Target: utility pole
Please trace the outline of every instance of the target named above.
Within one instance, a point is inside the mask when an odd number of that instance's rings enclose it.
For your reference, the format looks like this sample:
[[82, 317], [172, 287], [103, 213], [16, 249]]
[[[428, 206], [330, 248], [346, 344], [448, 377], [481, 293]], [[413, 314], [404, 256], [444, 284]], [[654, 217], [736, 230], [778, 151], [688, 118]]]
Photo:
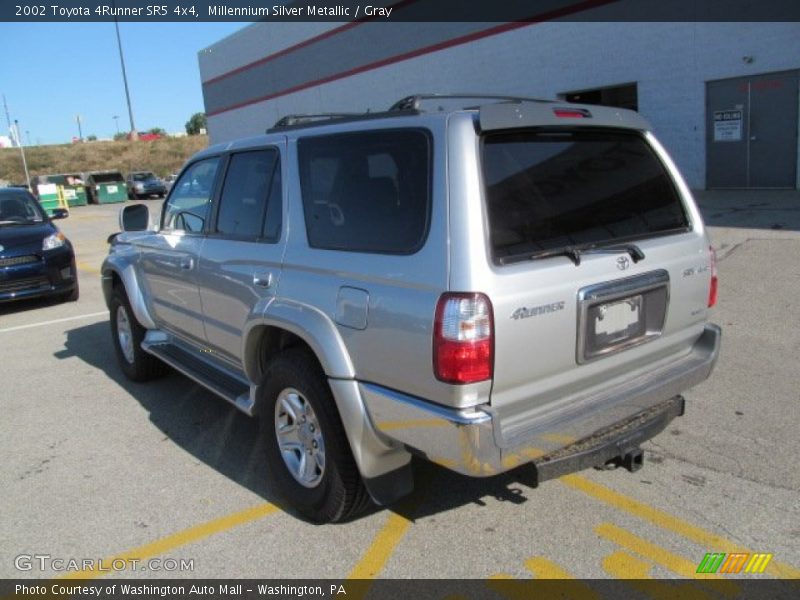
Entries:
[[118, 21], [117, 21], [116, 16], [114, 20], [115, 26], [120, 58], [124, 85], [129, 115], [130, 125], [130, 140], [138, 140], [138, 134], [135, 127], [131, 103], [124, 59], [119, 29]]
[[22, 159], [25, 176], [25, 182], [28, 189], [30, 192], [30, 178], [28, 170], [27, 163], [22, 142], [20, 137], [18, 120], [14, 119], [14, 128], [15, 134], [14, 136], [17, 140], [18, 147], [19, 147]]
[[119, 115], [114, 115], [112, 118], [115, 120], [116, 130], [117, 135], [119, 135], [120, 131], [119, 130], [119, 124], [118, 119], [119, 121]]
[[78, 127], [79, 134], [78, 139], [82, 142], [83, 140], [81, 124], [81, 117], [78, 113], [78, 115], [76, 115], [76, 119]]
[[14, 137], [13, 132], [12, 125], [10, 117], [7, 103], [6, 98], [4, 93], [3, 95], [3, 101], [6, 119], [7, 121], [8, 129], [10, 133], [12, 138]]

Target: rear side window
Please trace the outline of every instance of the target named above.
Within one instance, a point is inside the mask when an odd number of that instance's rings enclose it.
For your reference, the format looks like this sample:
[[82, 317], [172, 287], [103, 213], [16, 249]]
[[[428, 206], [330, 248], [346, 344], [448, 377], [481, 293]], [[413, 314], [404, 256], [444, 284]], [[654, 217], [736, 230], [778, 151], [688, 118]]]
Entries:
[[514, 258], [526, 257], [567, 247], [586, 247], [606, 245], [687, 230], [688, 220], [674, 185], [664, 166], [641, 135], [635, 132], [592, 130], [571, 131], [559, 130], [532, 131], [491, 134], [483, 138], [483, 167], [486, 186], [491, 243], [495, 260], [502, 263]]
[[391, 254], [411, 254], [421, 247], [427, 233], [430, 208], [431, 143], [428, 133], [422, 130], [405, 129], [343, 134], [300, 139], [298, 146], [304, 212], [309, 245], [316, 248]]
[[271, 216], [265, 237], [278, 239], [280, 230], [280, 187], [273, 186], [279, 167], [278, 152], [274, 148], [254, 151], [237, 153], [231, 156], [225, 177], [221, 196], [216, 228], [217, 233], [238, 238], [257, 238], [263, 236], [265, 215]]

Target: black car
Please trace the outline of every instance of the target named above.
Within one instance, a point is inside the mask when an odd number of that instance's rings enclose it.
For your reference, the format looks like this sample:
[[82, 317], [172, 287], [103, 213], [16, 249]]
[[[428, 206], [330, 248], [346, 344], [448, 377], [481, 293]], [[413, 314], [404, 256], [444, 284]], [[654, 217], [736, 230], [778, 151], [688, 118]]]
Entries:
[[[54, 224], [33, 196], [26, 190], [15, 188], [1, 188], [0, 193], [0, 302], [43, 296], [59, 296], [68, 301], [78, 300], [79, 290], [74, 250], [70, 242]], [[55, 208], [54, 219], [68, 217], [68, 210]]]

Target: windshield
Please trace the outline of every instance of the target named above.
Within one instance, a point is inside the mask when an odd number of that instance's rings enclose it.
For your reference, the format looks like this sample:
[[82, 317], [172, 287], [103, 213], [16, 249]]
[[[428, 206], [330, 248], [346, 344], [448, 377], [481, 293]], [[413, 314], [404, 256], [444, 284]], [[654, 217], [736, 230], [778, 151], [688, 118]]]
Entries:
[[491, 239], [495, 260], [502, 263], [513, 257], [551, 256], [553, 251], [566, 248], [586, 248], [619, 243], [688, 229], [688, 220], [672, 180], [661, 162], [642, 136], [634, 132], [607, 130], [570, 130], [542, 129], [520, 132], [491, 134], [484, 137], [483, 156]]
[[137, 173], [133, 175], [133, 180], [136, 181], [146, 181], [156, 179], [155, 174], [148, 172], [144, 173]]
[[39, 223], [45, 221], [45, 216], [34, 197], [25, 191], [15, 192], [9, 193], [4, 193], [0, 194], [0, 226]]

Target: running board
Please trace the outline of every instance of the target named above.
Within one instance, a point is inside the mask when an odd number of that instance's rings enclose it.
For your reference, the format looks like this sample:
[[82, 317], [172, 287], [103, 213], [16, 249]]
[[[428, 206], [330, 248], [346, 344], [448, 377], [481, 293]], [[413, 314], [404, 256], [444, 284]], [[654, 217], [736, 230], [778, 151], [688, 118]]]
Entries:
[[142, 348], [147, 352], [155, 356], [176, 370], [229, 402], [249, 416], [253, 416], [253, 402], [250, 395], [250, 385], [242, 379], [227, 371], [222, 370], [175, 344], [161, 341], [157, 342], [149, 342], [145, 339], [142, 344]]

